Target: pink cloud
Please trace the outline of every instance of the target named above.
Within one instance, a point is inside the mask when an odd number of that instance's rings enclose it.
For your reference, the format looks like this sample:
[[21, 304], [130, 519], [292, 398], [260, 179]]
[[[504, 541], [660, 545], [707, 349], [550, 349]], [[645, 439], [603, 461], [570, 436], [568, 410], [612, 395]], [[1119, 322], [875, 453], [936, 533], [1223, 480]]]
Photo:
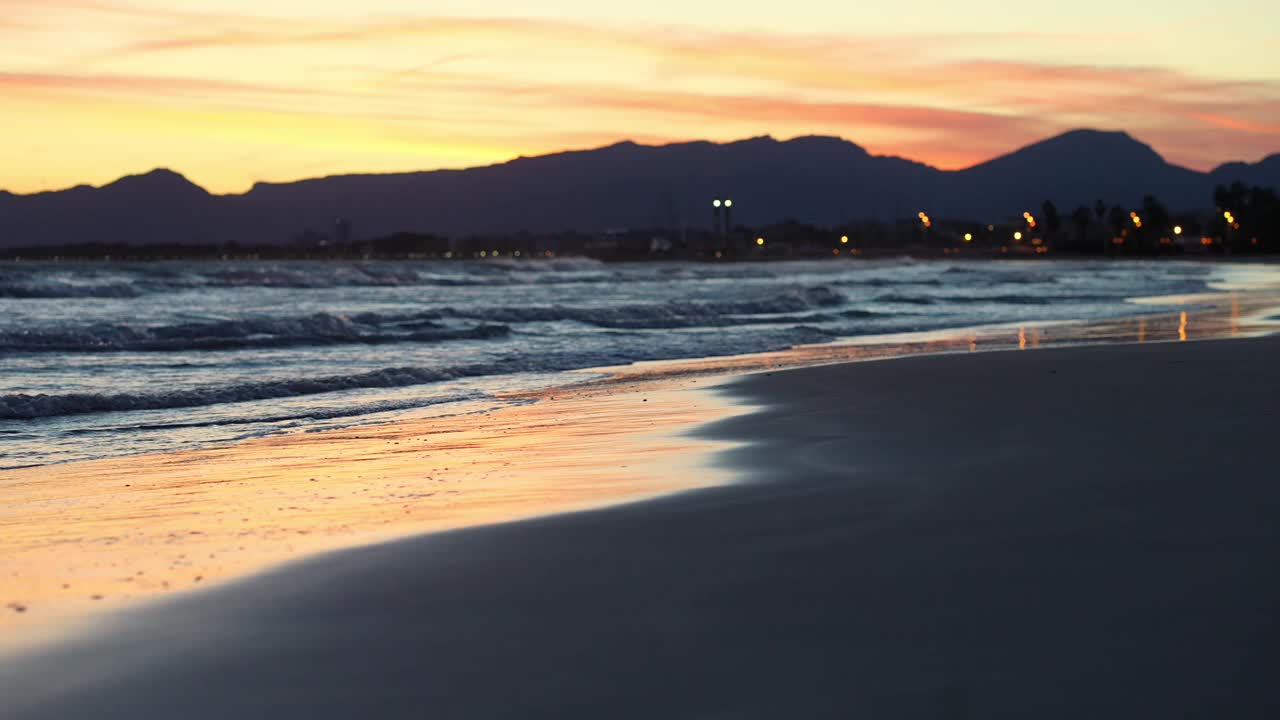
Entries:
[[[770, 33], [693, 33], [664, 28], [628, 28], [506, 18], [384, 18], [357, 25], [211, 16], [156, 10], [153, 17], [186, 29], [198, 24], [214, 29], [163, 35], [122, 45], [85, 61], [92, 68], [135, 57], [184, 52], [187, 67], [198, 67], [199, 52], [216, 49], [300, 48], [298, 57], [313, 64], [316, 49], [337, 46], [354, 51], [395, 38], [422, 38], [424, 63], [407, 69], [347, 67], [369, 77], [361, 87], [326, 82], [323, 89], [273, 86], [219, 78], [217, 62], [210, 61], [206, 77], [180, 79], [133, 74], [0, 74], [0, 86], [127, 96], [201, 95], [209, 104], [229, 99], [250, 104], [269, 97], [296, 97], [292, 110], [408, 124], [429, 119], [433, 131], [447, 137], [451, 120], [462, 136], [481, 123], [497, 141], [505, 123], [510, 142], [539, 136], [560, 138], [685, 137], [691, 132], [724, 137], [725, 128], [762, 127], [780, 133], [837, 132], [880, 152], [897, 154], [946, 167], [965, 166], [1074, 125], [1125, 127], [1153, 140], [1158, 150], [1200, 168], [1259, 151], [1280, 132], [1280, 82], [1221, 81], [1157, 67], [1140, 68], [986, 60], [941, 60], [935, 52], [941, 45], [974, 46], [975, 39], [998, 40], [1006, 36], [900, 36], [888, 38]], [[530, 82], [504, 74], [500, 64], [469, 74], [445, 72], [471, 57], [456, 48], [471, 41], [487, 59], [510, 60], [514, 72], [520, 62], [502, 56], [502, 48], [517, 40], [525, 52], [590, 59], [619, 57], [647, 70], [616, 81], [554, 78]], [[105, 1], [81, 0], [83, 6], [124, 13], [150, 13]], [[431, 57], [431, 38], [449, 38], [449, 56]], [[1049, 32], [1039, 40], [1071, 43], [1080, 39]], [[590, 125], [573, 132], [529, 129]], [[1206, 146], [1222, 155], [1207, 157]]]

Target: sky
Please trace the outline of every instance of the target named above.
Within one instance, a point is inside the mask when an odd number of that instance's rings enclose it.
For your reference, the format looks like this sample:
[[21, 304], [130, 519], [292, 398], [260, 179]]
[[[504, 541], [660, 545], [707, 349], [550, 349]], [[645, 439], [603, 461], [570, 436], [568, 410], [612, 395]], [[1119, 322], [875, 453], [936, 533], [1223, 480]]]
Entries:
[[1071, 128], [1125, 129], [1173, 162], [1203, 171], [1228, 160], [1256, 161], [1280, 148], [1280, 2], [1243, 0], [1076, 0], [1066, 3], [893, 0], [889, 2], [672, 0], [618, 3], [589, 0], [183, 0], [0, 0], [0, 188], [24, 193], [111, 180], [157, 167], [172, 168], [214, 192], [244, 192], [256, 181], [283, 181], [349, 172], [387, 172], [482, 165], [526, 155], [599, 146], [627, 139], [645, 143], [817, 134], [842, 136], [878, 154], [898, 155], [945, 168], [963, 168]]

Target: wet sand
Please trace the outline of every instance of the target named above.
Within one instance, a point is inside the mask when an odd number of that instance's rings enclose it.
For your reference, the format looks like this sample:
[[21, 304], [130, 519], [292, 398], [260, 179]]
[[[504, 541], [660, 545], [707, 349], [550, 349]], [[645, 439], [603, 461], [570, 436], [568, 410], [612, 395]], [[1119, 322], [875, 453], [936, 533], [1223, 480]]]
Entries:
[[398, 422], [319, 433], [294, 433], [214, 448], [55, 465], [0, 472], [0, 651], [15, 644], [38, 644], [82, 621], [151, 598], [191, 591], [320, 552], [442, 530], [601, 506], [730, 480], [730, 472], [708, 468], [705, 458], [722, 444], [678, 434], [684, 428], [747, 411], [699, 390], [698, 378], [673, 378], [637, 389], [626, 382], [565, 388], [533, 398], [510, 398], [506, 408], [445, 417], [405, 418]]
[[742, 481], [615, 507], [455, 531], [325, 555], [201, 593], [128, 612], [93, 634], [0, 663], [0, 718], [281, 717], [759, 717], [990, 718], [1277, 717], [1280, 705], [1273, 668], [1280, 667], [1279, 489], [1274, 444], [1280, 413], [1280, 338], [927, 356], [755, 374], [729, 386], [731, 398], [768, 409], [713, 424], [708, 438], [745, 444], [720, 456]]

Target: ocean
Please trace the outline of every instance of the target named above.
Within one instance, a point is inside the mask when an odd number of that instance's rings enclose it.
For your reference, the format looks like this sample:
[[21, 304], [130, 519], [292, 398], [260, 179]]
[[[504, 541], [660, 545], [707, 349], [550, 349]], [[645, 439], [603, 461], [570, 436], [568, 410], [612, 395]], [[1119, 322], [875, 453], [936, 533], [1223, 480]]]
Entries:
[[389, 262], [307, 262], [0, 263], [0, 469], [227, 443], [247, 438], [384, 421], [405, 413], [449, 415], [484, 411], [514, 400], [503, 395], [584, 380], [579, 370], [650, 360], [717, 356], [767, 351], [852, 337], [1033, 321], [1095, 320], [1160, 311], [1130, 298], [1203, 292], [1232, 273], [1230, 265], [1187, 262], [841, 260], [724, 264], [679, 262], [619, 264], [566, 259]]

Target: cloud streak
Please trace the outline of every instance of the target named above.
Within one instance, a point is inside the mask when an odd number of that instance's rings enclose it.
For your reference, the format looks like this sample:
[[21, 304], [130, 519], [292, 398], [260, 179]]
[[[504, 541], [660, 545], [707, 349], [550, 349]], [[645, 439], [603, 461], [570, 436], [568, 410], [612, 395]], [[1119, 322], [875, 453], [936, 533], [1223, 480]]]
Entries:
[[[455, 165], [560, 149], [589, 138], [726, 139], [764, 133], [791, 135], [815, 132], [843, 135], [873, 150], [952, 168], [972, 164], [1054, 132], [1082, 125], [1129, 129], [1175, 161], [1203, 169], [1226, 159], [1250, 159], [1279, 149], [1280, 81], [1207, 77], [1169, 67], [1086, 64], [987, 56], [985, 47], [1016, 48], [1034, 42], [1070, 48], [1099, 41], [1066, 33], [901, 34], [892, 37], [761, 31], [720, 32], [519, 18], [381, 16], [357, 21], [251, 17], [218, 11], [154, 9], [106, 0], [55, 0], [38, 6], [28, 0], [0, 0], [13, 20], [0, 22], [3, 35], [35, 47], [38, 34], [58, 31], [46, 13], [91, 11], [110, 19], [101, 32], [59, 49], [42, 63], [6, 63], [0, 50], [0, 90], [48, 113], [118, 112], [120, 103], [139, 112], [169, 110], [176, 119], [193, 108], [235, 110], [226, 122], [261, 122], [262, 113], [323, 118], [332, 138], [308, 137], [309, 152], [326, 143], [341, 148], [341, 170], [365, 170], [358, 160], [367, 151], [371, 166], [386, 161], [387, 148], [431, 148], [422, 158], [446, 157]], [[198, 129], [175, 126], [171, 132], [198, 142], [209, 139], [204, 124]], [[226, 127], [228, 137], [255, 135], [252, 128]], [[228, 143], [222, 155], [244, 156], [244, 150]], [[287, 167], [271, 167], [265, 174], [288, 177]], [[38, 132], [39, 123], [25, 122], [20, 132]], [[201, 178], [215, 188], [232, 182]]]

